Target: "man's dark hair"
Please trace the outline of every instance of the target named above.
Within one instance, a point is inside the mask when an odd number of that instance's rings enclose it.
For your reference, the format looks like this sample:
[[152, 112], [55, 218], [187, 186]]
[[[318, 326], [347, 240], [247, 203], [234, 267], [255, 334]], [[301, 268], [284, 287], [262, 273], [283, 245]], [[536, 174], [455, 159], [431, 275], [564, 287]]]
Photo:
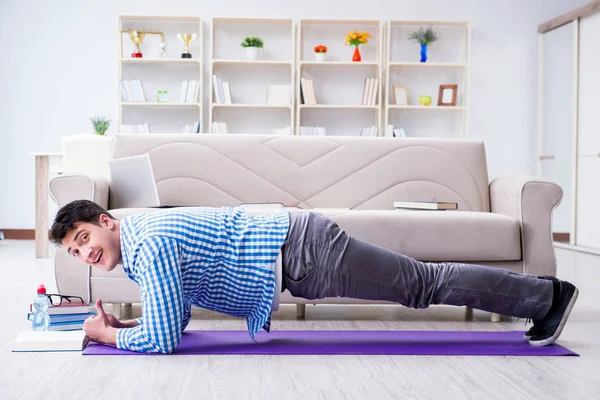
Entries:
[[115, 219], [109, 212], [94, 202], [87, 200], [75, 200], [62, 207], [58, 212], [51, 228], [50, 239], [55, 245], [61, 245], [62, 241], [69, 232], [77, 227], [81, 223], [91, 223], [99, 226], [100, 215], [105, 214], [112, 219]]

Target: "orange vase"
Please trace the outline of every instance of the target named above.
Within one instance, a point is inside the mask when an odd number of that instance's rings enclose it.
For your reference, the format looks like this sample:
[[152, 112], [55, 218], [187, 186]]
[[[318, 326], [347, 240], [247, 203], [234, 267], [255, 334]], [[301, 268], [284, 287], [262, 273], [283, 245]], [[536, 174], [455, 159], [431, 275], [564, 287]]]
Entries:
[[359, 49], [358, 45], [357, 47], [356, 45], [355, 50], [352, 59], [353, 62], [359, 62], [361, 61], [361, 57]]

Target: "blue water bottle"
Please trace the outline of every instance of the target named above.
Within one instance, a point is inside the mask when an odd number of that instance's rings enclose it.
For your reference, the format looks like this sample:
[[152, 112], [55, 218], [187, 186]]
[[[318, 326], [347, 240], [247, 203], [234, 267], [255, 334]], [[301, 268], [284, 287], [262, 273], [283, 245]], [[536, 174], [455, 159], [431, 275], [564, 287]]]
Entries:
[[44, 285], [40, 285], [37, 290], [37, 296], [34, 302], [33, 301], [34, 313], [32, 327], [34, 331], [47, 331], [49, 327], [50, 323], [50, 318], [48, 313], [48, 309], [50, 305], [50, 303], [46, 295], [46, 290]]

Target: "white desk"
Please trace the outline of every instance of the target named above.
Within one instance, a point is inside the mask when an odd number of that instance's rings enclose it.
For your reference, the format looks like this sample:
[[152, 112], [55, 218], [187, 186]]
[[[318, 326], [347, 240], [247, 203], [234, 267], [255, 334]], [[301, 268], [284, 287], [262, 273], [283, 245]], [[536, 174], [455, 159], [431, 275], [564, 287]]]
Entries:
[[59, 174], [63, 172], [62, 161], [62, 153], [34, 152], [30, 152], [29, 155], [35, 157], [35, 190], [36, 224], [35, 228], [36, 258], [47, 258], [49, 255], [48, 247], [49, 237], [49, 229], [48, 216], [49, 210], [48, 206], [49, 190], [49, 174]]

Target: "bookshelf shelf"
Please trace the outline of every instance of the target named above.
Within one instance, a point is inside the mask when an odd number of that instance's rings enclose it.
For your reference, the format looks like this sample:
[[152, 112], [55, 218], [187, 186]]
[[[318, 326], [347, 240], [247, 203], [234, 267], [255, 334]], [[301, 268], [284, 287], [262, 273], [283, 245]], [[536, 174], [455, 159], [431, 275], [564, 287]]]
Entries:
[[[118, 35], [118, 96], [117, 105], [118, 125], [117, 129], [119, 133], [141, 132], [166, 133], [192, 132], [188, 127], [199, 128], [202, 133], [203, 113], [203, 80], [202, 17], [177, 16], [120, 15], [117, 17]], [[135, 50], [135, 45], [130, 38], [129, 31], [142, 31], [146, 33], [139, 47], [142, 54], [141, 59], [130, 56]], [[189, 51], [192, 58], [180, 58], [185, 46], [177, 37], [179, 33], [197, 35], [189, 44]], [[159, 91], [167, 96], [168, 102], [157, 102]], [[163, 46], [166, 53], [161, 55]], [[186, 95], [189, 91], [186, 103]]]
[[185, 65], [189, 65], [200, 64], [202, 60], [194, 59], [163, 59], [157, 58], [159, 59], [143, 58], [121, 58], [120, 61], [123, 64], [166, 64]]
[[[395, 129], [404, 129], [408, 136], [421, 137], [441, 137], [468, 138], [469, 82], [471, 55], [471, 23], [467, 21], [426, 21], [392, 20], [387, 22], [385, 32], [386, 37], [384, 106], [383, 121], [386, 133], [391, 132]], [[440, 39], [428, 47], [426, 62], [419, 62], [420, 48], [419, 44], [409, 40], [410, 34], [419, 28], [433, 27]], [[441, 85], [457, 85], [456, 102], [454, 106], [438, 104]], [[430, 106], [422, 106], [419, 102], [419, 98], [424, 95], [430, 96], [432, 100]], [[430, 117], [423, 119], [420, 112], [431, 111]], [[400, 91], [400, 99], [396, 105], [395, 89]], [[403, 111], [419, 111], [419, 113], [408, 113]]]
[[148, 102], [121, 102], [120, 105], [127, 107], [163, 107], [167, 108], [169, 107], [173, 108], [178, 107], [202, 107], [201, 103], [170, 103]]
[[251, 108], [274, 109], [292, 109], [292, 105], [280, 105], [258, 104], [245, 104], [241, 103], [225, 104], [219, 104], [213, 103], [212, 106], [214, 108]]
[[367, 62], [337, 61], [325, 61], [321, 62], [313, 61], [303, 61], [299, 64], [302, 66], [312, 66], [339, 67], [344, 66], [360, 68], [361, 67], [379, 67], [381, 63], [375, 62]]
[[415, 110], [438, 111], [466, 111], [467, 109], [466, 107], [454, 106], [428, 106], [406, 105], [390, 105], [387, 107], [391, 110]]
[[269, 66], [285, 66], [289, 67], [293, 66], [293, 63], [288, 61], [268, 60], [213, 60], [212, 63], [214, 65], [218, 64], [229, 65], [252, 66], [260, 65]]
[[[216, 133], [246, 133], [279, 134], [283, 131], [293, 133], [294, 103], [295, 46], [294, 35], [294, 20], [282, 18], [229, 18], [215, 17], [211, 19], [210, 37], [209, 110], [208, 131]], [[256, 59], [249, 59], [240, 44], [248, 36], [261, 37], [265, 46], [260, 50]], [[282, 91], [289, 94], [289, 105], [281, 99]], [[278, 100], [271, 105], [268, 96], [277, 96]]]
[[[380, 20], [338, 19], [299, 19], [297, 28], [296, 41], [296, 61], [298, 68], [296, 75], [296, 104], [295, 133], [317, 131], [336, 136], [359, 136], [363, 128], [368, 128], [378, 136], [381, 136], [382, 95], [381, 91], [383, 79], [383, 24]], [[352, 61], [353, 46], [345, 46], [346, 34], [355, 30], [368, 32], [372, 36], [368, 43], [359, 47], [362, 60], [357, 62]], [[328, 47], [325, 61], [315, 61], [314, 47], [318, 45], [324, 45]], [[367, 81], [371, 81], [370, 90], [367, 92]], [[373, 94], [366, 97], [365, 92]]]
[[458, 69], [463, 69], [467, 68], [467, 64], [463, 63], [431, 63], [427, 62], [423, 63], [417, 62], [390, 62], [386, 65], [391, 68], [398, 68], [402, 67], [411, 68], [445, 68], [449, 69], [453, 68]]
[[380, 107], [376, 105], [337, 105], [327, 104], [307, 105], [303, 104], [298, 106], [302, 109], [371, 109], [377, 111]]

